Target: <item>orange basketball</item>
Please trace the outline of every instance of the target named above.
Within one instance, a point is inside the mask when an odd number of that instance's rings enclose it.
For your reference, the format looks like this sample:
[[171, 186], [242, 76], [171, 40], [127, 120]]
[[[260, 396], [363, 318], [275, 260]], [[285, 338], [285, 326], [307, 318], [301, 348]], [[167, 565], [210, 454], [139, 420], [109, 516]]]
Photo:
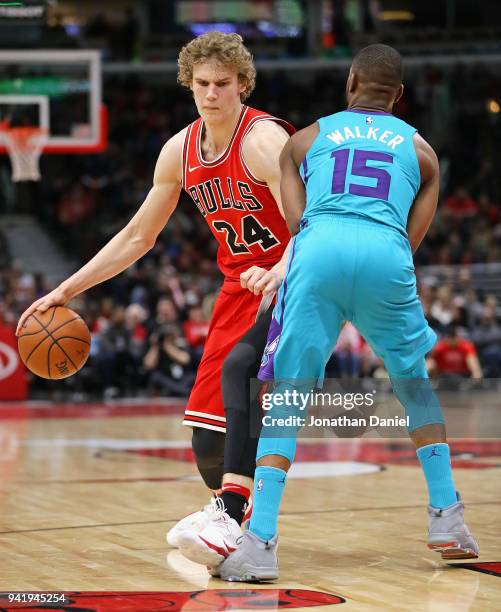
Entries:
[[37, 311], [28, 317], [23, 326], [18, 339], [18, 348], [21, 359], [31, 372], [41, 377], [49, 379], [61, 379], [72, 375], [82, 368], [88, 357], [90, 349], [90, 333], [88, 327], [80, 316], [69, 308], [55, 305], [43, 313]]

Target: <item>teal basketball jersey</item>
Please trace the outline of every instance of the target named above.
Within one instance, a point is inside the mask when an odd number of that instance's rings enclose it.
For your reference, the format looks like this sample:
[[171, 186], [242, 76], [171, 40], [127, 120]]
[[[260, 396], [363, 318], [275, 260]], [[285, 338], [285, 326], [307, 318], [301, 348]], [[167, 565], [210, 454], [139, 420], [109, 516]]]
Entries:
[[300, 174], [305, 184], [307, 199], [303, 220], [322, 215], [343, 215], [347, 217], [356, 217], [392, 227], [405, 235], [408, 213], [419, 190], [421, 181], [418, 160], [413, 141], [416, 129], [391, 114], [373, 111], [357, 110], [346, 110], [317, 120], [320, 130], [300, 166]]

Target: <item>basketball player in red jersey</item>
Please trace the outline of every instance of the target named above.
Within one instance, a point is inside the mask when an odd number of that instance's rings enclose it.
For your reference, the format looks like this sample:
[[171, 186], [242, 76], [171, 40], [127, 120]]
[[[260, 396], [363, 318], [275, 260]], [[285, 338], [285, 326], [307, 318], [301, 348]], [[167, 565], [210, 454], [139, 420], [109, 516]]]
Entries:
[[[226, 420], [221, 391], [221, 373], [224, 359], [248, 331], [252, 342], [264, 348], [268, 324], [264, 317], [256, 330], [250, 330], [255, 320], [263, 289], [271, 292], [283, 278], [289, 234], [281, 211], [279, 155], [293, 129], [288, 123], [242, 104], [255, 87], [255, 70], [251, 56], [238, 35], [211, 32], [193, 40], [182, 49], [179, 58], [179, 82], [191, 89], [200, 118], [172, 137], [164, 146], [157, 161], [152, 189], [131, 221], [116, 235], [84, 266], [50, 293], [33, 303], [19, 319], [18, 333], [28, 316], [36, 310], [43, 312], [53, 305], [64, 305], [80, 293], [120, 273], [150, 250], [176, 207], [181, 189], [187, 192], [207, 222], [219, 244], [218, 263], [225, 279], [213, 310], [208, 337], [193, 389], [187, 404], [184, 423], [193, 428], [192, 444], [199, 471], [210, 490], [220, 490], [222, 477]], [[169, 541], [176, 546], [178, 536], [186, 527], [200, 531], [211, 517], [220, 518], [222, 503], [212, 503], [203, 511], [186, 518], [171, 531]], [[227, 488], [225, 504], [238, 506], [249, 493], [234, 477]], [[225, 471], [239, 476], [241, 459], [237, 458]], [[229, 362], [230, 371], [236, 363], [241, 370], [242, 359], [236, 358]], [[253, 467], [243, 469], [243, 477], [251, 478]], [[242, 513], [239, 508], [229, 513], [238, 516]], [[257, 367], [263, 350], [257, 356]], [[253, 454], [247, 449], [246, 456]]]

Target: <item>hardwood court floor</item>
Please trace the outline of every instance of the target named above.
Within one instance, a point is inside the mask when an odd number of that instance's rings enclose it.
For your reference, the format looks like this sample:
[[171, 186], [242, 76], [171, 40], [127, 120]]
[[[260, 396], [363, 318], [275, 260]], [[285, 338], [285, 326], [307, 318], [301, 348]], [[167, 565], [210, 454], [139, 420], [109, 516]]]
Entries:
[[[210, 579], [205, 569], [184, 559], [178, 551], [167, 548], [165, 533], [180, 517], [201, 507], [209, 499], [190, 459], [189, 430], [180, 425], [181, 405], [113, 405], [0, 407], [0, 548], [1, 552], [0, 591], [101, 591], [166, 592], [178, 599], [178, 607], [126, 606], [122, 610], [278, 609], [289, 596], [300, 610], [301, 592], [276, 589], [301, 589], [337, 595], [344, 610], [480, 611], [501, 609], [501, 441], [486, 441], [453, 443], [453, 450], [460, 453], [454, 475], [467, 506], [467, 522], [480, 543], [484, 573], [460, 567], [449, 567], [425, 547], [427, 518], [425, 486], [411, 447], [403, 440], [311, 440], [300, 442], [297, 463], [287, 485], [280, 522], [280, 581], [268, 586], [241, 585]], [[204, 601], [179, 603], [186, 593], [197, 591]], [[259, 594], [268, 597], [264, 602], [252, 603]], [[316, 610], [333, 610], [334, 601]]]

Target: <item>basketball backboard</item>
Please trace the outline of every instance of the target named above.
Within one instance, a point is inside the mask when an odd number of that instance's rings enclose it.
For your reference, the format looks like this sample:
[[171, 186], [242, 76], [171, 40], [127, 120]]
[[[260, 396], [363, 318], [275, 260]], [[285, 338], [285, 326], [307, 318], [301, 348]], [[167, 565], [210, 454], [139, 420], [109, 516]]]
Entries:
[[[16, 51], [0, 50], [0, 122], [6, 122], [12, 127], [29, 125], [39, 127], [46, 131], [48, 137], [44, 147], [44, 153], [91, 153], [106, 149], [107, 133], [107, 123], [106, 110], [102, 103], [101, 72], [101, 60], [99, 51], [62, 50]], [[6, 153], [5, 144], [0, 142], [0, 153]]]

